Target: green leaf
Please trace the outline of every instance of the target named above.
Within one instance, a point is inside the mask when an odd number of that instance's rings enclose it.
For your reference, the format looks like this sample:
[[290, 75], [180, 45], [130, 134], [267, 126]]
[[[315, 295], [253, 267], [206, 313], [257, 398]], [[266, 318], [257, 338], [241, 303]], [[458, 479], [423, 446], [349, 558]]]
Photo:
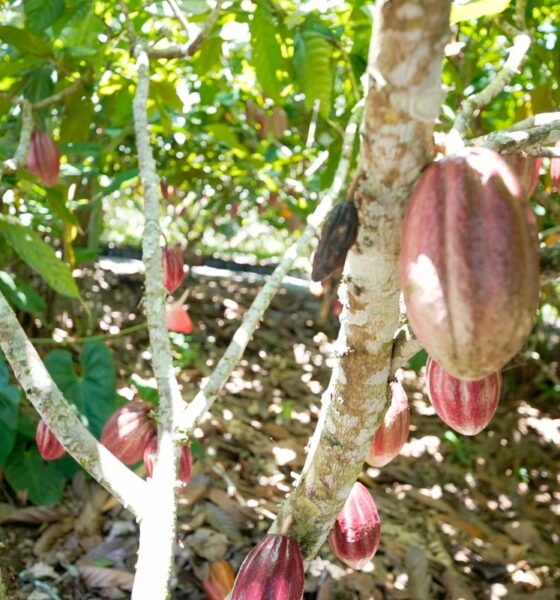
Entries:
[[504, 11], [510, 4], [511, 0], [475, 0], [466, 4], [453, 4], [451, 7], [451, 14], [450, 19], [452, 23], [454, 23], [466, 20], [477, 19], [481, 17], [498, 14]]
[[11, 26], [0, 26], [0, 40], [12, 46], [24, 54], [29, 54], [37, 56], [48, 56], [52, 54], [52, 48], [44, 39], [25, 29], [18, 28]]
[[23, 4], [26, 28], [34, 32], [40, 33], [54, 23], [62, 13], [64, 9], [64, 0], [23, 0]]
[[7, 461], [5, 467], [6, 478], [11, 487], [18, 492], [27, 492], [29, 499], [35, 504], [53, 505], [60, 501], [63, 492], [66, 479], [53, 463], [45, 462], [41, 457], [36, 447], [26, 448], [24, 443], [18, 443], [15, 447]]
[[25, 262], [42, 276], [46, 283], [59, 293], [74, 298], [80, 298], [79, 291], [70, 269], [67, 264], [58, 259], [53, 248], [43, 241], [41, 237], [35, 232], [10, 219], [0, 216], [0, 232], [21, 258]]
[[282, 69], [282, 57], [280, 45], [276, 36], [277, 30], [271, 10], [267, 1], [263, 0], [258, 3], [250, 25], [252, 54], [252, 60], [258, 80], [264, 92], [277, 103], [280, 101], [282, 86], [279, 80], [279, 73]]
[[4, 271], [0, 271], [0, 290], [11, 305], [25, 312], [33, 314], [40, 314], [44, 312], [45, 308], [44, 301], [30, 285], [24, 282], [16, 281], [10, 274]]
[[299, 82], [305, 94], [305, 103], [308, 109], [312, 108], [316, 100], [320, 100], [320, 114], [326, 118], [331, 111], [333, 80], [333, 69], [331, 63], [333, 48], [326, 37], [314, 28], [304, 28], [302, 32], [296, 35], [294, 63]]
[[209, 11], [210, 8], [206, 0], [180, 0], [179, 3], [184, 13], [190, 15], [194, 15], [203, 14]]
[[0, 388], [0, 465], [3, 465], [13, 449], [16, 437], [18, 419], [19, 405], [21, 394], [20, 390], [14, 386], [10, 385], [2, 385]]

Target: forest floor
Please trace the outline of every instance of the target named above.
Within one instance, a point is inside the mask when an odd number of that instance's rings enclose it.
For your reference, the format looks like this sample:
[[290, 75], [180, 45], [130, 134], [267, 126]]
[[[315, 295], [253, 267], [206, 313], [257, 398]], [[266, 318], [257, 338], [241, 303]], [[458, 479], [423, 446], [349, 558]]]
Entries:
[[[400, 373], [411, 404], [411, 432], [402, 454], [384, 469], [365, 468], [361, 480], [372, 492], [382, 520], [382, 540], [375, 558], [361, 571], [354, 572], [335, 559], [327, 544], [307, 573], [305, 599], [334, 600], [462, 598], [551, 600], [560, 598], [560, 404], [547, 375], [537, 363], [529, 363], [505, 371], [502, 401], [488, 429], [472, 439], [454, 434], [436, 417], [424, 392], [423, 369]], [[316, 325], [320, 301], [305, 291], [283, 290], [277, 297], [218, 401], [195, 432], [193, 478], [179, 506], [179, 538], [173, 599], [206, 599], [201, 584], [212, 562], [226, 560], [236, 572], [248, 551], [263, 535], [304, 464], [307, 443], [318, 419], [321, 394], [328, 382], [330, 353], [338, 322], [333, 314], [325, 325]], [[0, 566], [9, 589], [8, 598], [51, 599], [128, 598], [137, 551], [137, 527], [132, 517], [99, 486], [79, 473], [68, 487], [61, 505], [35, 508], [14, 495], [0, 477]], [[228, 279], [191, 278], [188, 305], [196, 330], [188, 339], [176, 338], [177, 359], [186, 365], [180, 374], [186, 400], [192, 397], [225, 348], [259, 286], [235, 276]], [[99, 288], [95, 298], [106, 326], [125, 327], [142, 321], [142, 278], [98, 271], [94, 276]], [[109, 344], [117, 365], [119, 393], [133, 395], [130, 374], [150, 378], [146, 331], [113, 339]]]

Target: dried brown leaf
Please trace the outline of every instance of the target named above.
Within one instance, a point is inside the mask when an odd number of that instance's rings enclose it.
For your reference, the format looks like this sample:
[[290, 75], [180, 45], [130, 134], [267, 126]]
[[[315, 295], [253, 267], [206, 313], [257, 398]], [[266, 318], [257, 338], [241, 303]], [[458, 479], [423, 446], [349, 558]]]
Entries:
[[133, 585], [134, 575], [126, 571], [108, 568], [84, 565], [80, 565], [79, 570], [84, 581], [88, 587], [103, 588], [117, 587], [126, 590], [131, 591]]

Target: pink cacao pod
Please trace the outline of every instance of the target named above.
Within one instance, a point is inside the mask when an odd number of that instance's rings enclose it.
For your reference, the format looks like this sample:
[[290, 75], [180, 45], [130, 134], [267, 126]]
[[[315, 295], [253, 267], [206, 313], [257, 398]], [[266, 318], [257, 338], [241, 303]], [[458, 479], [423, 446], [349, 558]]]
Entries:
[[64, 448], [60, 443], [46, 423], [42, 418], [37, 425], [36, 434], [36, 441], [39, 452], [44, 460], [50, 461], [55, 460], [63, 456], [66, 452]]
[[397, 382], [391, 382], [391, 388], [392, 396], [391, 401], [391, 405], [385, 414], [384, 421], [375, 434], [366, 462], [372, 466], [379, 468], [385, 466], [397, 456], [408, 437], [410, 422], [410, 413], [407, 395], [401, 384]]
[[26, 165], [29, 171], [37, 177], [48, 187], [54, 186], [58, 181], [60, 166], [60, 153], [57, 145], [46, 131], [35, 130], [32, 135], [29, 149], [26, 160]]
[[177, 306], [174, 304], [166, 304], [166, 325], [169, 331], [172, 331], [189, 335], [193, 330], [193, 323], [186, 309], [183, 305]]
[[142, 460], [145, 448], [156, 433], [155, 425], [150, 415], [153, 405], [139, 400], [135, 400], [118, 409], [108, 420], [105, 424], [102, 432], [101, 443], [126, 465], [132, 465]]
[[356, 481], [342, 509], [337, 518], [328, 538], [329, 544], [334, 554], [347, 565], [354, 569], [361, 569], [376, 553], [381, 538], [381, 523], [374, 500], [365, 486]]
[[[551, 184], [552, 189], [560, 193], [560, 158], [551, 158], [550, 168]], [[555, 143], [555, 148], [560, 149], [560, 141]]]
[[[193, 462], [191, 450], [188, 446], [184, 446], [181, 453], [178, 472], [178, 479], [184, 483], [181, 489], [184, 489], [190, 481], [192, 470], [192, 462]], [[157, 435], [153, 436], [145, 447], [143, 454], [143, 461], [148, 477], [152, 477], [153, 472], [154, 460], [157, 449]]]
[[211, 562], [209, 566], [209, 573], [207, 578], [202, 580], [201, 583], [208, 600], [225, 600], [232, 588], [234, 583], [234, 575], [233, 570], [229, 562], [224, 560], [220, 561]]
[[409, 320], [420, 343], [451, 375], [466, 380], [479, 380], [501, 369], [523, 346], [530, 332], [539, 299], [539, 264], [536, 222], [520, 183], [500, 156], [488, 149], [468, 148], [458, 155], [446, 158], [432, 164], [424, 171], [413, 194], [405, 216], [401, 250], [400, 274]]
[[501, 375], [499, 371], [491, 374], [479, 381], [466, 381], [457, 379], [448, 373], [433, 359], [429, 356], [426, 367], [427, 389], [430, 400], [438, 416], [450, 427], [461, 434], [470, 436], [478, 434], [489, 424], [497, 408], [500, 396], [501, 384]]
[[164, 285], [167, 291], [171, 294], [180, 286], [184, 278], [184, 260], [182, 248], [180, 244], [176, 244], [173, 248], [165, 247], [163, 251]]
[[248, 555], [241, 566], [232, 591], [231, 600], [301, 600], [304, 587], [304, 573], [303, 560], [299, 546], [295, 539], [282, 535], [266, 535]]
[[525, 192], [527, 198], [530, 198], [534, 192], [538, 184], [540, 168], [543, 160], [539, 157], [524, 156], [520, 154], [510, 154], [503, 157], [510, 168], [518, 178]]

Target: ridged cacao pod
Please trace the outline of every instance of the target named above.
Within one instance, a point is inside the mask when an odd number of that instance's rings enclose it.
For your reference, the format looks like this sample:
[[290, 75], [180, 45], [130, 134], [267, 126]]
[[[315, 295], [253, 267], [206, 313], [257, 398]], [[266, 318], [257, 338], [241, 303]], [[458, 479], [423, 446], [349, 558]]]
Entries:
[[[550, 165], [551, 185], [552, 189], [560, 193], [560, 158], [552, 158]], [[555, 148], [560, 149], [560, 141], [555, 143]]]
[[372, 466], [379, 468], [385, 466], [397, 456], [408, 437], [410, 422], [410, 413], [407, 395], [401, 384], [397, 382], [391, 382], [391, 391], [392, 395], [390, 407], [385, 414], [384, 421], [375, 434], [366, 462]]
[[193, 323], [186, 309], [183, 305], [167, 304], [166, 307], [166, 325], [169, 331], [186, 334], [192, 333], [193, 329]]
[[176, 244], [174, 247], [170, 248], [166, 246], [163, 251], [164, 285], [167, 291], [171, 294], [180, 286], [184, 278], [184, 260], [182, 248], [180, 244]]
[[530, 198], [534, 192], [538, 184], [540, 168], [543, 160], [539, 157], [524, 156], [520, 154], [503, 155], [503, 157], [510, 168], [518, 178], [527, 197]]
[[381, 538], [381, 523], [374, 500], [366, 487], [357, 481], [353, 487], [350, 494], [337, 518], [328, 538], [329, 544], [334, 554], [342, 561], [353, 569], [361, 569], [376, 553]]
[[405, 216], [400, 261], [401, 282], [410, 323], [420, 343], [451, 375], [466, 380], [479, 380], [501, 369], [523, 346], [530, 332], [539, 299], [539, 264], [536, 222], [519, 182], [502, 158], [491, 150], [468, 148], [458, 155], [433, 163], [424, 171], [413, 194]]
[[171, 199], [175, 197], [175, 190], [174, 186], [170, 184], [164, 176], [160, 180], [160, 190], [162, 195], [164, 199]]
[[39, 452], [44, 460], [50, 461], [55, 460], [63, 456], [66, 452], [64, 448], [57, 439], [52, 431], [48, 426], [45, 421], [41, 419], [37, 425], [36, 434], [36, 441]]
[[[191, 450], [188, 446], [184, 446], [181, 453], [178, 471], [178, 477], [184, 484], [181, 489], [186, 488], [187, 484], [190, 482], [192, 470], [192, 462], [193, 462]], [[154, 460], [157, 449], [157, 436], [153, 436], [145, 447], [143, 454], [143, 461], [148, 477], [151, 477], [153, 473]]]
[[52, 187], [58, 182], [60, 167], [60, 153], [57, 145], [46, 131], [35, 130], [32, 135], [29, 149], [26, 160], [26, 165], [29, 171], [37, 177], [48, 187]]
[[314, 281], [321, 281], [328, 277], [339, 268], [343, 267], [348, 252], [357, 239], [359, 222], [356, 208], [352, 202], [344, 201], [335, 206], [323, 228], [317, 249], [313, 259], [311, 278]]
[[106, 422], [102, 431], [101, 442], [104, 446], [126, 465], [131, 465], [137, 463], [143, 459], [144, 450], [153, 437], [156, 436], [156, 427], [150, 415], [154, 405], [141, 401], [135, 400], [118, 409]]
[[497, 408], [500, 396], [501, 384], [501, 372], [496, 372], [479, 381], [466, 381], [457, 379], [448, 373], [433, 359], [429, 357], [427, 363], [426, 372], [428, 396], [438, 416], [450, 427], [461, 434], [470, 436], [475, 435], [484, 429], [490, 422]]
[[207, 596], [208, 600], [225, 600], [232, 588], [234, 583], [234, 574], [231, 566], [228, 561], [217, 561], [210, 563], [208, 578], [202, 580], [202, 586]]
[[299, 546], [295, 539], [282, 535], [266, 535], [248, 555], [244, 561], [237, 576], [231, 596], [231, 600], [301, 600], [304, 587], [304, 573], [303, 560]]

